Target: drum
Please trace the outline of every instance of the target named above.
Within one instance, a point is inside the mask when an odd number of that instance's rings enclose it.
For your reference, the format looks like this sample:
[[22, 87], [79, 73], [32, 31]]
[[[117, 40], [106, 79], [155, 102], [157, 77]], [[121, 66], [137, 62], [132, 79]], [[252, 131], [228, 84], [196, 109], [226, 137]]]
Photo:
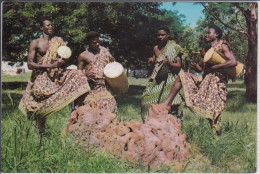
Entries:
[[[215, 48], [210, 48], [206, 53], [204, 57], [204, 61], [206, 64], [206, 62], [213, 65], [224, 63], [226, 62], [225, 55], [224, 55], [220, 52], [214, 49]], [[243, 67], [244, 65], [240, 62], [237, 61], [237, 65], [234, 67], [226, 68], [225, 67], [224, 72], [229, 75], [229, 77], [233, 79], [239, 76], [243, 69]]]
[[120, 63], [116, 62], [112, 62], [112, 63], [107, 64], [105, 68], [104, 67], [104, 72], [105, 78], [107, 82], [110, 86], [114, 92], [121, 94], [127, 92], [127, 91], [129, 87], [128, 80], [123, 67]]
[[61, 58], [68, 59], [70, 56], [71, 58], [72, 53], [70, 48], [66, 46], [60, 46], [58, 49], [58, 54]]

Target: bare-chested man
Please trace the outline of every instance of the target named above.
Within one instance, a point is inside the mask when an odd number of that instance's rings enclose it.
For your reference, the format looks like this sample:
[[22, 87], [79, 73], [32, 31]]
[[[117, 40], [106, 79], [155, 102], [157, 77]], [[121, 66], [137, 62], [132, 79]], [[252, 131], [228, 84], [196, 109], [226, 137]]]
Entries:
[[[232, 52], [227, 41], [221, 39], [222, 35], [222, 31], [218, 26], [213, 25], [208, 27], [208, 31], [205, 36], [205, 40], [210, 46], [202, 49], [201, 56], [199, 63], [193, 62], [190, 64], [191, 68], [198, 72], [204, 71], [203, 77], [192, 74], [187, 72], [181, 71], [175, 81], [172, 87], [169, 95], [165, 102], [160, 105], [165, 107], [169, 110], [172, 101], [176, 96], [176, 95], [182, 88], [183, 90], [185, 101], [189, 109], [197, 115], [208, 119], [212, 128], [214, 135], [221, 135], [220, 115], [224, 107], [225, 109], [227, 96], [226, 91], [226, 87], [228, 80], [228, 74], [224, 70], [228, 68], [233, 67], [237, 65], [237, 61]], [[209, 48], [213, 48], [224, 55], [226, 62], [224, 63], [213, 65], [208, 62], [204, 63], [203, 59], [206, 52]]]
[[[89, 82], [90, 88], [91, 86], [91, 91], [82, 98], [83, 100], [81, 104], [87, 105], [98, 108], [102, 110], [108, 110], [113, 113], [117, 114], [117, 106], [115, 98], [110, 93], [107, 88], [108, 87], [106, 83], [104, 73], [104, 69], [106, 65], [114, 60], [114, 59], [107, 49], [101, 46], [100, 47], [99, 33], [92, 31], [86, 34], [86, 38], [87, 36], [88, 49], [80, 54], [78, 58], [78, 69], [84, 70]], [[80, 105], [79, 101], [77, 101], [77, 104]]]
[[25, 116], [26, 115], [32, 117], [32, 115], [35, 120], [40, 132], [43, 133], [45, 129], [46, 116], [54, 112], [59, 110], [64, 107], [89, 90], [89, 86], [86, 78], [82, 72], [75, 70], [65, 70], [66, 63], [65, 59], [62, 58], [57, 55], [57, 51], [60, 46], [66, 45], [62, 38], [53, 36], [54, 28], [50, 20], [43, 20], [41, 24], [40, 29], [42, 32], [42, 36], [39, 38], [31, 41], [29, 48], [28, 61], [28, 67], [33, 70], [32, 73], [31, 78], [24, 93], [23, 97], [19, 105], [19, 108]]

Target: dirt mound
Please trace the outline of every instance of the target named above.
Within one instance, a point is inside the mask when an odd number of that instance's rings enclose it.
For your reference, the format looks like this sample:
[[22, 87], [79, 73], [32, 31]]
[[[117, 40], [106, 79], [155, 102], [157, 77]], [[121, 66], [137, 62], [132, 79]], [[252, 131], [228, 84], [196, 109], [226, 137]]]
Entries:
[[149, 112], [149, 117], [145, 117], [145, 124], [137, 121], [123, 122], [118, 122], [116, 115], [108, 111], [103, 112], [97, 109], [86, 106], [80, 107], [72, 113], [67, 124], [67, 132], [72, 134], [89, 144], [93, 144], [101, 146], [106, 151], [114, 153], [115, 155], [122, 156], [133, 162], [137, 162], [140, 160], [145, 163], [150, 164], [156, 164], [160, 163], [169, 164], [177, 160], [179, 161], [188, 155], [186, 135], [181, 133], [181, 125], [177, 118], [167, 113], [167, 111], [159, 105], [151, 105], [151, 108]]

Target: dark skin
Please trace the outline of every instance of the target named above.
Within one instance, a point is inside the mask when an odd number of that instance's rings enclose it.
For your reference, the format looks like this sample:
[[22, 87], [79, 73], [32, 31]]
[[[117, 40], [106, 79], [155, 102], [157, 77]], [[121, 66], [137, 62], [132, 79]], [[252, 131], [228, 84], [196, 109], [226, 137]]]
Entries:
[[[154, 46], [153, 51], [154, 55], [150, 58], [148, 59], [148, 63], [154, 64], [157, 56], [158, 57], [160, 55], [161, 51], [166, 45], [168, 41], [170, 36], [166, 31], [162, 30], [158, 30], [157, 33], [158, 45], [156, 45]], [[163, 61], [163, 63], [168, 65], [176, 70], [180, 71], [182, 64], [181, 57], [179, 56], [177, 56], [176, 63], [170, 62], [167, 57], [167, 55], [165, 55], [165, 57]]]
[[[79, 70], [83, 70], [85, 66], [94, 60], [96, 54], [99, 54], [100, 50], [100, 41], [98, 37], [95, 37], [88, 41], [88, 46], [89, 46], [88, 50], [81, 53], [78, 58], [78, 66], [77, 66]], [[83, 101], [88, 93], [86, 93], [79, 97], [75, 102], [76, 107], [81, 105], [83, 102]], [[113, 61], [115, 59], [111, 57], [111, 61]]]
[[79, 70], [83, 70], [83, 68], [84, 68], [86, 64], [88, 64], [92, 61], [94, 60], [94, 56], [99, 53], [100, 50], [99, 45], [100, 47], [100, 42], [98, 37], [96, 37], [92, 39], [88, 42], [89, 47], [88, 51], [85, 51], [80, 54], [78, 58], [78, 68]]
[[[42, 37], [39, 38], [32, 41], [31, 42], [29, 47], [28, 60], [28, 68], [31, 69], [39, 69], [46, 70], [52, 68], [58, 68], [65, 64], [65, 62], [63, 59], [59, 59], [59, 61], [55, 61], [54, 63], [50, 64], [41, 64], [37, 63], [37, 60], [43, 57], [46, 53], [49, 47], [49, 42], [52, 38], [53, 36], [54, 28], [50, 20], [45, 20], [40, 28], [41, 31], [42, 29]], [[45, 132], [45, 126], [46, 118], [41, 118], [43, 117], [36, 116], [36, 124], [41, 134], [44, 134]]]
[[28, 68], [31, 69], [41, 69], [54, 68], [58, 68], [65, 64], [65, 62], [63, 59], [59, 59], [59, 61], [55, 61], [54, 63], [50, 64], [41, 64], [37, 63], [37, 60], [43, 57], [46, 53], [49, 47], [49, 42], [52, 38], [53, 36], [54, 28], [51, 22], [52, 21], [45, 20], [40, 28], [41, 31], [42, 29], [42, 37], [39, 38], [34, 40], [30, 43], [28, 57]]
[[[211, 66], [205, 66], [203, 60], [203, 58], [206, 52], [205, 49], [202, 49], [201, 54], [202, 56], [198, 64], [194, 62], [191, 62], [190, 67], [196, 71], [199, 72], [203, 71], [203, 69], [207, 70], [208, 72], [221, 71], [222, 68], [232, 67], [237, 65], [237, 61], [232, 52], [227, 45], [223, 44], [222, 45], [222, 49], [224, 54], [226, 58], [226, 62], [224, 63]], [[164, 103], [161, 104], [165, 106], [166, 106], [167, 109], [170, 110], [171, 104], [174, 98], [181, 88], [182, 86], [181, 81], [179, 76], [178, 76], [175, 81], [171, 89], [170, 93], [168, 97]], [[206, 32], [205, 38], [206, 42], [209, 42], [213, 47], [217, 42], [218, 44], [219, 39], [217, 37], [218, 35], [213, 28], [209, 28], [207, 34]]]

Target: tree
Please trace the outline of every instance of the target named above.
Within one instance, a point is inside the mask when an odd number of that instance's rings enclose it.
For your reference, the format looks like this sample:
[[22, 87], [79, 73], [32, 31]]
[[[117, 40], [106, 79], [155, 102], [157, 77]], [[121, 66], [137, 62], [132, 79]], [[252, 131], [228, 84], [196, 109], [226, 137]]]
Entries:
[[101, 37], [102, 45], [108, 48], [117, 61], [128, 67], [132, 66], [147, 67], [147, 58], [151, 56], [153, 46], [155, 43], [156, 35], [155, 37], [156, 29], [161, 25], [165, 25], [169, 27], [175, 39], [180, 40], [183, 29], [182, 18], [175, 12], [170, 12], [159, 8], [162, 3], [154, 2], [145, 3], [137, 2], [133, 3], [127, 2], [4, 2], [3, 7], [3, 50], [4, 58], [13, 61], [23, 61], [27, 59], [26, 54], [30, 41], [40, 36], [40, 21], [46, 18], [52, 21], [55, 27], [55, 35], [62, 37], [68, 44], [72, 51], [72, 56], [71, 63], [76, 63], [76, 59], [79, 54], [86, 49], [86, 39], [85, 37], [87, 32], [93, 30], [101, 33]]
[[[248, 50], [247, 55], [245, 59], [246, 69], [245, 77], [246, 91], [246, 97], [247, 101], [252, 102], [257, 102], [257, 30], [256, 32], [257, 17], [256, 13], [257, 3], [248, 3], [201, 3], [205, 10], [205, 15], [213, 20], [217, 21], [225, 27], [230, 30], [235, 31], [243, 35], [244, 38], [247, 38]], [[244, 17], [244, 20], [233, 17], [235, 16], [237, 17], [239, 13], [242, 13]]]

